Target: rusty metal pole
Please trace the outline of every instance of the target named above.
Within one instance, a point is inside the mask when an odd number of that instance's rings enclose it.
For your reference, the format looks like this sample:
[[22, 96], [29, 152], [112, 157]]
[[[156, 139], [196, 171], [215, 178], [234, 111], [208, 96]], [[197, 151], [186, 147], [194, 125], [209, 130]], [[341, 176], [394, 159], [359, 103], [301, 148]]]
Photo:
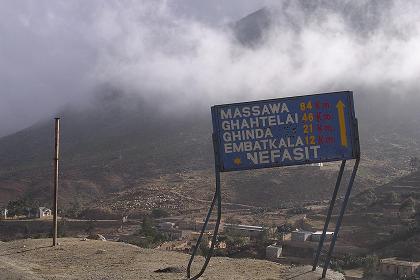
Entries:
[[53, 213], [53, 246], [57, 246], [57, 235], [58, 229], [57, 217], [58, 209], [58, 188], [59, 166], [59, 152], [60, 122], [60, 118], [56, 117], [58, 118], [55, 118], [55, 145], [54, 166], [54, 192]]

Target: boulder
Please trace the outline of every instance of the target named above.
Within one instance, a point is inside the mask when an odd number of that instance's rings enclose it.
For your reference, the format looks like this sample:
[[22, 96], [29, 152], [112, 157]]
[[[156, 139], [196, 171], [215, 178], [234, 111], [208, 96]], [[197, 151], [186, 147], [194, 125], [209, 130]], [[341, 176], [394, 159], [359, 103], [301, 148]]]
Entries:
[[106, 239], [103, 235], [99, 234], [92, 234], [94, 235], [89, 235], [87, 238], [91, 240], [97, 240], [106, 241]]

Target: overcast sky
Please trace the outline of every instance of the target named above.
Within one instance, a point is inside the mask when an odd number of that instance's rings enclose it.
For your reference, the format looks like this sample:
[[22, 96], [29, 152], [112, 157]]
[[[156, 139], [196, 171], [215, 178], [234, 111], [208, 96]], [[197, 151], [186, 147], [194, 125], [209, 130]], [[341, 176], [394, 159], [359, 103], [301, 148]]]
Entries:
[[[333, 90], [356, 89], [372, 92], [385, 90], [397, 94], [406, 93], [417, 94], [420, 77], [420, 2], [416, 0], [343, 0], [339, 2], [316, 0], [312, 1], [264, 0], [91, 0], [2, 0], [0, 7], [0, 136], [17, 131], [40, 120], [51, 117], [62, 105], [85, 102], [102, 83], [142, 95], [148, 101], [164, 96], [172, 108], [201, 103], [206, 105], [224, 102]], [[226, 25], [264, 6], [281, 8], [276, 16], [278, 25], [265, 34], [264, 44], [255, 48], [248, 48], [237, 44], [225, 29]]]
[[[59, 0], [5, 0], [0, 2], [0, 136], [23, 128], [39, 120], [48, 117], [61, 106], [69, 102], [79, 101], [92, 85], [89, 80], [89, 76], [95, 66], [99, 41], [92, 34], [96, 20], [105, 8], [101, 1], [93, 0], [88, 1], [82, 0], [69, 1]], [[176, 15], [216, 26], [235, 20], [261, 7], [271, 1], [251, 0], [169, 0], [165, 3]], [[139, 6], [148, 1], [122, 1], [130, 5], [134, 3]]]

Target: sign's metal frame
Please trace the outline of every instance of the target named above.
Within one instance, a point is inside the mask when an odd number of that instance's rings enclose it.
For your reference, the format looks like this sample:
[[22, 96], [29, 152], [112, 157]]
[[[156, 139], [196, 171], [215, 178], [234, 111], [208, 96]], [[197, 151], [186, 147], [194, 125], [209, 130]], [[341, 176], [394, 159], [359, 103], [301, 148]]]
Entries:
[[[251, 104], [269, 102], [279, 99], [270, 99], [268, 100], [218, 105], [211, 107], [213, 126], [213, 133], [212, 135], [213, 141], [215, 168], [216, 190], [204, 224], [199, 237], [193, 251], [187, 267], [187, 277], [191, 280], [196, 280], [203, 274], [213, 254], [215, 244], [217, 241], [217, 236], [221, 218], [221, 178], [221, 172], [228, 172], [266, 168], [268, 167], [246, 168], [238, 168], [234, 170], [225, 169], [220, 155], [221, 149], [219, 141], [219, 135], [217, 129], [218, 125], [215, 122], [218, 109], [224, 106]], [[349, 93], [349, 101], [351, 105], [351, 114], [352, 126], [350, 139], [352, 139], [352, 148], [353, 154], [351, 159], [356, 159], [353, 169], [337, 222], [332, 240], [325, 260], [322, 274], [322, 278], [325, 278], [331, 259], [342, 221], [356, 176], [360, 161], [360, 144], [358, 132], [358, 124], [355, 116], [353, 100], [351, 91], [344, 91]], [[191, 278], [191, 266], [197, 252], [198, 248], [216, 202], [218, 205], [216, 224], [213, 235], [210, 249], [200, 272]], [[338, 158], [334, 159], [321, 159], [318, 161], [311, 161], [310, 163], [334, 161], [342, 161], [332, 197], [330, 203], [326, 219], [314, 261], [312, 271], [316, 270], [320, 257], [333, 210], [343, 175], [346, 163], [349, 158]], [[307, 95], [307, 97], [338, 93], [341, 92], [331, 92], [312, 95]], [[290, 164], [272, 164], [272, 167], [279, 167], [290, 166]], [[281, 98], [281, 100], [290, 100], [303, 97], [300, 96], [296, 97], [291, 97]], [[304, 165], [309, 163], [307, 162], [292, 165]]]
[[[338, 219], [336, 225], [331, 243], [325, 260], [323, 269], [322, 278], [325, 278], [328, 267], [329, 267], [332, 255], [338, 235], [344, 215], [351, 192], [359, 165], [360, 161], [360, 155], [356, 160], [345, 196], [342, 205]], [[318, 248], [316, 256], [314, 260], [312, 270], [315, 271], [320, 257], [326, 235], [332, 212], [336, 199], [337, 192], [341, 182], [342, 175], [346, 161], [343, 161], [340, 169], [339, 174], [333, 196], [331, 200], [329, 209], [320, 242]]]
[[[221, 210], [222, 206], [221, 201], [221, 175], [219, 163], [218, 158], [219, 158], [218, 149], [217, 138], [214, 132], [212, 135], [214, 152], [215, 168], [215, 175], [216, 187], [214, 195], [207, 215], [201, 231], [191, 255], [191, 257], [187, 266], [187, 278], [190, 280], [195, 280], [199, 279], [204, 272], [213, 254], [214, 248], [217, 241], [217, 236], [220, 224], [221, 218]], [[199, 246], [202, 240], [203, 235], [209, 221], [212, 211], [217, 201], [217, 217], [212, 239], [210, 248], [200, 272], [191, 278], [191, 267]]]

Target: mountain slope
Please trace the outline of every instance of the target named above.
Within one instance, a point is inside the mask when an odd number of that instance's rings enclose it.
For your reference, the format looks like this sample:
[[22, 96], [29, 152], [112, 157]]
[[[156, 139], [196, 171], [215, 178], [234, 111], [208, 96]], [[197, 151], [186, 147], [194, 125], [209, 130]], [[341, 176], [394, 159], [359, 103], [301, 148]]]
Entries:
[[[164, 191], [168, 188], [174, 188], [193, 197], [211, 196], [213, 175], [213, 154], [211, 136], [210, 103], [206, 110], [195, 104], [190, 104], [190, 109], [182, 108], [177, 112], [165, 112], [157, 103], [162, 102], [158, 96], [146, 101], [142, 94], [129, 94], [118, 88], [104, 86], [97, 90], [96, 98], [91, 104], [80, 107], [68, 107], [59, 114], [62, 118], [60, 176], [60, 196], [64, 204], [78, 201], [89, 203], [106, 198], [117, 199], [124, 196], [124, 190], [136, 190], [151, 186]], [[420, 114], [417, 109], [419, 98], [409, 92], [396, 96], [387, 93], [387, 89], [378, 85], [371, 93], [355, 87], [355, 105], [359, 123], [362, 157], [361, 167], [357, 177], [355, 191], [362, 191], [367, 188], [383, 184], [407, 173], [409, 157], [420, 155]], [[52, 190], [53, 120], [41, 122], [22, 131], [0, 139], [0, 205], [19, 197], [27, 197], [48, 205]], [[305, 167], [254, 171], [225, 174], [223, 190], [227, 200], [239, 203], [245, 203], [268, 207], [276, 207], [285, 202], [295, 202], [329, 199], [339, 165], [333, 163], [320, 170]], [[318, 16], [323, 11], [339, 12], [345, 15], [345, 20], [353, 24], [354, 32], [366, 32], [380, 20], [379, 10], [390, 5], [389, 1], [370, 1], [368, 5], [332, 4], [327, 1], [284, 1], [281, 8], [273, 9], [263, 8], [231, 25], [238, 41], [252, 49], [263, 43], [266, 30], [276, 27], [297, 30]], [[361, 9], [370, 10], [366, 17], [358, 18]], [[305, 15], [295, 12], [296, 8]], [[308, 89], [305, 93], [315, 93]]]
[[[172, 186], [197, 197], [210, 194], [212, 189], [213, 167], [213, 156], [211, 138], [210, 114], [206, 112], [195, 112], [188, 115], [175, 115], [161, 112], [149, 104], [145, 105], [142, 99], [136, 96], [103, 92], [102, 97], [86, 108], [68, 108], [61, 114], [62, 118], [60, 196], [68, 203], [78, 200], [87, 202], [100, 199], [114, 193], [133, 188], [141, 188], [146, 184], [156, 184], [163, 187]], [[0, 139], [0, 199], [3, 203], [21, 196], [25, 196], [45, 202], [50, 199], [52, 182], [53, 126], [53, 119], [39, 124], [15, 134]], [[286, 201], [307, 201], [328, 199], [338, 170], [338, 164], [331, 163], [319, 171], [308, 167], [241, 172], [224, 175], [224, 190], [229, 201], [263, 206], [278, 206]], [[403, 128], [391, 123], [385, 131], [369, 118], [365, 119], [366, 114], [361, 112], [359, 117], [363, 157], [362, 164], [356, 183], [356, 191], [379, 184], [404, 173], [406, 162], [413, 150], [419, 147], [409, 127]], [[359, 102], [368, 99], [364, 96], [357, 96]], [[187, 174], [180, 178], [177, 174]]]

